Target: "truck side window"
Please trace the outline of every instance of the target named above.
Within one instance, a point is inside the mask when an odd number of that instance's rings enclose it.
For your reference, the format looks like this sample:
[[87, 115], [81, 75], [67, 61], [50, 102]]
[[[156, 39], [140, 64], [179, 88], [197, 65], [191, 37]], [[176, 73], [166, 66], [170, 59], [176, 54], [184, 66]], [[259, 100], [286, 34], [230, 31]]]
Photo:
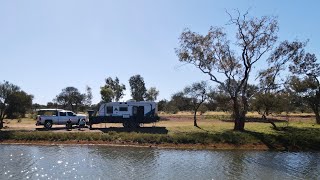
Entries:
[[107, 114], [113, 114], [113, 106], [107, 106], [106, 110], [107, 108]]
[[62, 116], [66, 116], [66, 112], [59, 112], [59, 115]]
[[67, 115], [70, 116], [77, 116], [72, 112], [67, 112]]

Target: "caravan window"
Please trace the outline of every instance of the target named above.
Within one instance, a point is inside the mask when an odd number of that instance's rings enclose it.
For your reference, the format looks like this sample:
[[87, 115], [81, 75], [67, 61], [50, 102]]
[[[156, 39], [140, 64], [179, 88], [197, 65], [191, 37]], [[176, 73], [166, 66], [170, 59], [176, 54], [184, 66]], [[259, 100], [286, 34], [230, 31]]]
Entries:
[[133, 106], [132, 112], [133, 110], [133, 115], [136, 115], [137, 113], [137, 106]]
[[128, 107], [119, 107], [119, 111], [128, 111]]
[[113, 106], [107, 106], [106, 110], [107, 108], [107, 114], [113, 114]]

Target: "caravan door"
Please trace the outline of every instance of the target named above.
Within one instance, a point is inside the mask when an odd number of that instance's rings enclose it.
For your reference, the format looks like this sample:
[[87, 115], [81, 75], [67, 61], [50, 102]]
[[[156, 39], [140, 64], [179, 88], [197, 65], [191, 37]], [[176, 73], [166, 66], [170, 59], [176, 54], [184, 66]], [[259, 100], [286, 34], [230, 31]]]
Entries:
[[144, 116], [144, 106], [133, 106], [133, 115], [134, 119], [139, 121], [143, 120]]

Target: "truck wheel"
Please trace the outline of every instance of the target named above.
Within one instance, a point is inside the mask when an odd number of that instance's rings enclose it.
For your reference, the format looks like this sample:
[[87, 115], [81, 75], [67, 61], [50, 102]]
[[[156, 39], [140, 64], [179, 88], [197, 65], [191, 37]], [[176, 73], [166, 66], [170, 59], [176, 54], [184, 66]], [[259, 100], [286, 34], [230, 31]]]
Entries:
[[124, 121], [126, 122], [123, 122], [123, 127], [125, 128], [129, 128], [130, 127], [130, 123], [128, 121]]
[[45, 121], [44, 127], [47, 129], [50, 129], [52, 126], [52, 121]]

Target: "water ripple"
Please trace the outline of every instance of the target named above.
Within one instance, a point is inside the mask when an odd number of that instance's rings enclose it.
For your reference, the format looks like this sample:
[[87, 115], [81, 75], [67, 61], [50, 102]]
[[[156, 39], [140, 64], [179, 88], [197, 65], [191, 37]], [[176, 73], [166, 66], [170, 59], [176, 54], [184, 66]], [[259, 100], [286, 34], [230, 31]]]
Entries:
[[117, 147], [83, 146], [38, 146], [0, 145], [2, 167], [0, 173], [0, 179], [104, 179], [191, 179], [319, 179], [320, 165], [320, 153], [315, 153], [301, 152], [297, 153], [281, 152], [230, 151], [181, 150], [172, 150], [145, 148]]

